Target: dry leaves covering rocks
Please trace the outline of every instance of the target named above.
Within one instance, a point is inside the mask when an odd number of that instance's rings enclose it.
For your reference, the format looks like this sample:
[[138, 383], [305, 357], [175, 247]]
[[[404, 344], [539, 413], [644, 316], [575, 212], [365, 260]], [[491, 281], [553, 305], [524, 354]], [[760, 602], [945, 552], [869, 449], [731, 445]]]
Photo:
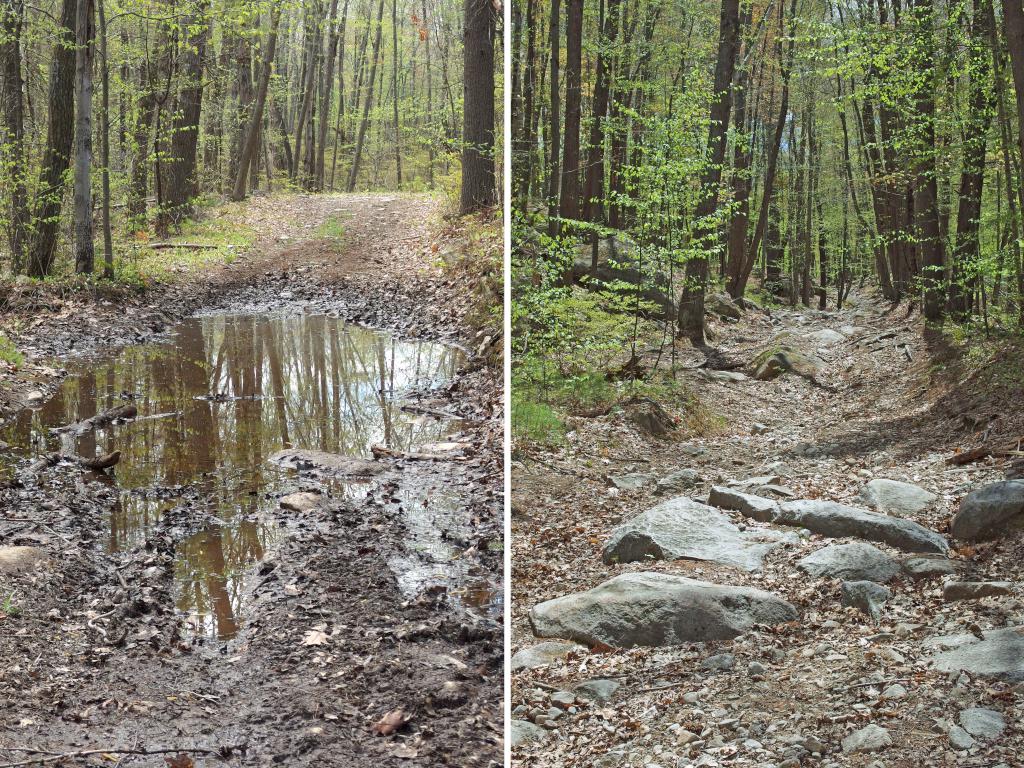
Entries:
[[[823, 498], [863, 507], [857, 496], [872, 477], [914, 482], [939, 498], [911, 518], [942, 533], [964, 494], [1002, 477], [1007, 463], [990, 460], [955, 468], [944, 461], [956, 450], [973, 447], [982, 436], [964, 428], [962, 415], [1014, 397], [1011, 386], [988, 394], [933, 364], [949, 351], [914, 317], [862, 296], [841, 312], [790, 310], [747, 312], [738, 324], [714, 323], [719, 360], [749, 362], [764, 350], [786, 344], [821, 358], [826, 365], [813, 382], [790, 374], [765, 382], [748, 377], [730, 382], [692, 370], [688, 380], [704, 407], [728, 420], [721, 434], [702, 437], [684, 431], [660, 440], [638, 432], [623, 414], [572, 419], [566, 445], [550, 451], [520, 446], [513, 465], [513, 652], [536, 645], [526, 615], [539, 602], [592, 587], [621, 572], [646, 571], [683, 575], [720, 584], [748, 585], [775, 592], [798, 607], [800, 620], [772, 628], [756, 628], [731, 642], [622, 650], [582, 648], [551, 664], [513, 674], [513, 718], [542, 724], [541, 730], [522, 725], [513, 763], [533, 767], [603, 766], [888, 766], [1017, 766], [1024, 751], [1024, 730], [1019, 726], [1024, 687], [965, 674], [944, 675], [932, 669], [929, 638], [1024, 623], [1019, 563], [1024, 547], [1022, 536], [951, 551], [959, 579], [1012, 581], [1011, 595], [948, 603], [943, 600], [941, 579], [894, 581], [879, 623], [842, 602], [839, 580], [814, 579], [796, 568], [796, 561], [828, 543], [851, 542], [801, 532], [799, 543], [772, 550], [761, 570], [751, 573], [706, 562], [688, 561], [602, 564], [601, 549], [614, 527], [665, 498], [651, 482], [636, 490], [618, 490], [608, 477], [640, 473], [662, 478], [682, 469], [694, 469], [699, 481], [686, 495], [705, 500], [711, 486], [771, 475], [798, 498]], [[961, 711], [974, 706], [1002, 712], [1008, 727], [997, 739], [976, 738], [969, 750], [950, 744]], [[596, 701], [573, 692], [581, 682], [596, 679], [619, 683], [610, 701]], [[1003, 433], [1020, 431], [1020, 413], [1004, 410]], [[700, 365], [702, 353], [681, 349], [684, 365]], [[728, 512], [735, 524], [754, 529], [765, 525]], [[858, 732], [872, 723], [887, 730], [888, 738], [872, 730]], [[886, 545], [870, 542], [897, 558], [906, 556]], [[662, 403], [682, 415], [679, 404]]]

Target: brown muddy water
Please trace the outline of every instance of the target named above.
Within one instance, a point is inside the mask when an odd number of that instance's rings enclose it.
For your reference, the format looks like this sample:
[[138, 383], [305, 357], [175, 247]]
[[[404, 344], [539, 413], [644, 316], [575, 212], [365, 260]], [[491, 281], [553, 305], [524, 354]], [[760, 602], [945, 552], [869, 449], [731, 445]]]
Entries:
[[[436, 343], [400, 340], [388, 333], [355, 326], [326, 315], [286, 314], [278, 315], [218, 315], [190, 319], [180, 324], [165, 340], [71, 363], [61, 390], [38, 408], [25, 411], [0, 431], [0, 437], [22, 456], [54, 451], [89, 458], [119, 449], [121, 462], [105, 476], [83, 472], [83, 480], [108, 483], [115, 498], [105, 534], [107, 552], [138, 549], [164, 517], [185, 505], [204, 509], [203, 525], [176, 542], [176, 603], [196, 635], [230, 640], [244, 623], [247, 578], [283, 533], [277, 499], [282, 493], [316, 487], [335, 496], [360, 497], [372, 483], [349, 483], [327, 477], [297, 477], [295, 471], [272, 464], [267, 457], [284, 448], [302, 448], [367, 458], [374, 443], [405, 451], [449, 437], [459, 429], [458, 422], [402, 411], [402, 396], [435, 388], [453, 377], [464, 356], [459, 348]], [[398, 491], [401, 515], [406, 529], [405, 549], [390, 560], [400, 586], [409, 595], [435, 582], [459, 583], [467, 606], [483, 607], [492, 598], [454, 563], [460, 517], [464, 515], [457, 494], [438, 482]], [[137, 407], [138, 419], [73, 436], [50, 431], [129, 402]]]

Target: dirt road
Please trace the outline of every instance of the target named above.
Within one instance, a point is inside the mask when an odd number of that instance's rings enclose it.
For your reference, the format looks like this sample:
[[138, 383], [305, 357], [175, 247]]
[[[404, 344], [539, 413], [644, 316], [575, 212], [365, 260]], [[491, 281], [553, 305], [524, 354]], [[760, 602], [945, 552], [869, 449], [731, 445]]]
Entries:
[[[275, 765], [298, 766], [497, 765], [501, 758], [501, 375], [487, 360], [494, 351], [468, 277], [437, 262], [464, 242], [456, 224], [443, 222], [430, 199], [404, 194], [255, 198], [245, 213], [260, 234], [256, 247], [227, 265], [138, 294], [94, 296], [17, 292], [7, 295], [2, 323], [33, 364], [2, 383], [8, 407], [0, 507], [0, 544], [43, 559], [29, 567], [0, 563], [0, 763], [150, 766]], [[137, 406], [138, 418], [89, 431], [68, 443], [49, 428], [124, 402]], [[340, 476], [327, 460], [275, 461], [277, 449], [315, 449], [365, 462], [371, 479]], [[78, 456], [108, 447], [120, 449], [121, 462], [104, 478], [83, 473]], [[342, 222], [341, 245], [319, 234], [329, 218]], [[368, 448], [377, 441], [397, 449], [373, 462]], [[281, 507], [280, 496], [307, 493], [290, 507]], [[34, 411], [18, 409], [35, 390]]]

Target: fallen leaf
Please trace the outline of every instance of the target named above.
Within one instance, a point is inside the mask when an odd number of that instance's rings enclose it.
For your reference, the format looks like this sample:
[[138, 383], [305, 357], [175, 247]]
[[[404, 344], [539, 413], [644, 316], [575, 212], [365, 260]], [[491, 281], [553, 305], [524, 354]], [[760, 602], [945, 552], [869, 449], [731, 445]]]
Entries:
[[194, 768], [194, 763], [191, 757], [188, 754], [180, 753], [173, 757], [164, 758], [169, 768]]
[[329, 639], [328, 635], [322, 631], [318, 630], [311, 630], [306, 632], [300, 645], [303, 646], [316, 646], [325, 645]]
[[400, 708], [387, 713], [377, 722], [373, 725], [371, 729], [376, 735], [387, 736], [397, 731], [411, 719], [411, 714]]

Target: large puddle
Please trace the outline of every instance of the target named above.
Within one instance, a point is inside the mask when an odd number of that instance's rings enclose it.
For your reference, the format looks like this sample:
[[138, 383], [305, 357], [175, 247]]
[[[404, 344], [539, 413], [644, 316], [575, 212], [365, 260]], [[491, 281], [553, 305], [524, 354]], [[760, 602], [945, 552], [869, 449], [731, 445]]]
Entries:
[[[109, 552], [140, 546], [163, 515], [185, 503], [204, 509], [207, 524], [177, 545], [176, 557], [177, 607], [188, 616], [196, 634], [229, 639], [237, 633], [243, 619], [246, 576], [282, 532], [270, 522], [280, 491], [297, 487], [296, 474], [267, 460], [282, 448], [300, 448], [369, 458], [371, 444], [408, 451], [445, 438], [459, 426], [454, 422], [403, 411], [399, 403], [404, 393], [437, 387], [453, 376], [463, 356], [458, 348], [434, 343], [400, 341], [387, 333], [366, 329], [323, 315], [294, 314], [265, 316], [221, 315], [183, 321], [166, 341], [126, 348], [115, 355], [75, 363], [59, 392], [40, 408], [24, 412], [0, 432], [0, 437], [24, 454], [52, 451], [92, 458], [118, 449], [122, 455], [109, 481], [118, 492], [105, 536]], [[449, 558], [441, 523], [457, 524], [459, 500], [441, 489], [418, 489], [415, 502], [401, 505], [409, 535], [408, 552], [392, 561], [401, 585], [408, 590], [428, 579], [432, 569], [444, 569]], [[139, 419], [74, 436], [50, 431], [124, 404], [135, 404]], [[332, 493], [365, 494], [367, 484], [330, 483]]]

